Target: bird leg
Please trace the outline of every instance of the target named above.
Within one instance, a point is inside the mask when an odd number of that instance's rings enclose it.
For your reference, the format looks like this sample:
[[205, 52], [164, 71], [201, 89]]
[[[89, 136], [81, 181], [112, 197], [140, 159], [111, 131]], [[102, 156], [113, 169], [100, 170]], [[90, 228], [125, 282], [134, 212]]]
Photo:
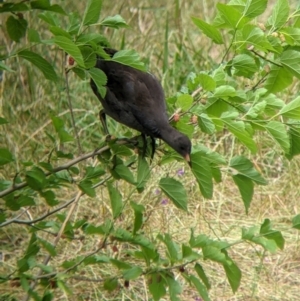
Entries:
[[[148, 146], [147, 141], [147, 136], [145, 134], [141, 134], [143, 142], [142, 155], [144, 157], [145, 157], [147, 150]], [[150, 137], [151, 141], [151, 152], [150, 156], [151, 160], [152, 161], [154, 157], [156, 147], [155, 138], [154, 139], [151, 135]]]
[[141, 135], [143, 142], [142, 153], [142, 157], [145, 157], [147, 149], [147, 142], [146, 135], [142, 133]]
[[153, 160], [155, 152], [156, 147], [155, 138], [151, 136], [150, 135], [151, 143], [151, 149], [152, 153], [151, 154], [151, 162]]
[[106, 119], [106, 115], [104, 110], [103, 109], [99, 111], [99, 118], [103, 127], [106, 137], [106, 141], [110, 141], [111, 139], [111, 135], [109, 133], [107, 126]]

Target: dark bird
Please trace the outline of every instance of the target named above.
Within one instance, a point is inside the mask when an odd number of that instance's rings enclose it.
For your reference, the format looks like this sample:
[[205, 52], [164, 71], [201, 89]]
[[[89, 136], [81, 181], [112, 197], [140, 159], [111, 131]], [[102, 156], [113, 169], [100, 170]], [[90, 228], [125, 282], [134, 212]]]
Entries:
[[[105, 124], [105, 114], [111, 117], [121, 123], [140, 132], [144, 135], [151, 136], [153, 151], [155, 150], [155, 138], [159, 138], [164, 141], [177, 152], [190, 164], [191, 142], [189, 138], [171, 126], [168, 119], [163, 88], [155, 76], [149, 73], [141, 71], [123, 64], [98, 57], [96, 67], [102, 70], [107, 75], [106, 96], [102, 98], [93, 80], [91, 80], [91, 88], [102, 104], [103, 108], [100, 112], [100, 119]], [[104, 47], [105, 52], [112, 57], [117, 51]]]

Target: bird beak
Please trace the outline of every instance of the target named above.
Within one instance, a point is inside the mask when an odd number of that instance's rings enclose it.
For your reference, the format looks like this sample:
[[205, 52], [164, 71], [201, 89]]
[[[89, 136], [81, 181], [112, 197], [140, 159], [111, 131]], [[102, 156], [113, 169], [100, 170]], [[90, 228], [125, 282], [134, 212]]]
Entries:
[[188, 163], [190, 167], [192, 167], [192, 163], [190, 157], [189, 153], [188, 155], [187, 153], [184, 157], [184, 158]]

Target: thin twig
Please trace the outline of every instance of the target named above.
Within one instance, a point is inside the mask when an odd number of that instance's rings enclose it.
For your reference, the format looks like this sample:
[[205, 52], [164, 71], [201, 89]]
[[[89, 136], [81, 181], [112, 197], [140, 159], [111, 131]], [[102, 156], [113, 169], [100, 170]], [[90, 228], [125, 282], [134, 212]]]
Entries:
[[283, 67], [282, 65], [273, 61], [268, 59], [262, 55], [258, 53], [258, 52], [253, 49], [250, 48], [249, 50], [259, 57], [268, 62], [274, 65], [279, 67]]
[[[55, 239], [53, 245], [55, 249], [59, 241], [62, 236], [66, 226], [72, 215], [82, 195], [83, 197], [84, 193], [82, 190], [78, 191], [74, 201], [64, 221], [56, 238]], [[29, 292], [25, 297], [24, 295], [23, 301], [28, 301], [30, 297], [30, 291], [32, 291], [36, 286], [38, 282], [37, 278], [30, 286], [30, 288]], [[53, 255], [49, 254], [45, 257], [43, 264], [46, 265], [48, 265]], [[43, 273], [43, 269], [40, 269], [39, 273], [38, 271], [38, 276], [41, 276]], [[93, 166], [96, 166], [97, 162], [97, 158], [96, 160], [94, 160]]]
[[[83, 194], [83, 192], [82, 191], [78, 191], [77, 196], [76, 194], [75, 200], [70, 209], [67, 216], [64, 221], [57, 236], [56, 237], [53, 244], [54, 248], [56, 247], [64, 231], [67, 224], [67, 223], [71, 217], [79, 200]], [[44, 265], [48, 265], [48, 264], [52, 257], [49, 253], [45, 258], [43, 264]], [[30, 291], [32, 291], [35, 287], [36, 286], [38, 281], [36, 279], [30, 286]], [[28, 293], [23, 299], [23, 301], [28, 301], [30, 297], [30, 293]], [[39, 276], [43, 274], [43, 270], [41, 269], [38, 274]]]

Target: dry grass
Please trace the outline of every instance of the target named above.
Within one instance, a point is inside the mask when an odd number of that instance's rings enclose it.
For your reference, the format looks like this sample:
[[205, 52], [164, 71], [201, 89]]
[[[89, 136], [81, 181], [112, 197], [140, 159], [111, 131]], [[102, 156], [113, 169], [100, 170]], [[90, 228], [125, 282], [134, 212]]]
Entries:
[[[243, 276], [240, 288], [237, 293], [233, 295], [222, 267], [209, 261], [201, 263], [212, 283], [210, 294], [212, 300], [217, 301], [237, 300], [250, 301], [258, 300], [269, 301], [298, 301], [300, 293], [300, 247], [299, 232], [292, 230], [290, 221], [293, 216], [300, 213], [299, 196], [299, 159], [288, 162], [266, 137], [259, 137], [260, 153], [253, 159], [269, 182], [267, 186], [256, 187], [249, 214], [245, 213], [238, 189], [225, 173], [223, 182], [215, 186], [213, 200], [204, 200], [190, 171], [186, 168], [184, 176], [179, 177], [189, 192], [189, 213], [187, 214], [175, 208], [170, 202], [162, 204], [163, 195], [155, 193], [159, 178], [167, 174], [177, 177], [176, 171], [184, 165], [173, 163], [167, 166], [152, 165], [155, 176], [151, 180], [146, 191], [141, 194], [133, 194], [130, 199], [142, 204], [147, 208], [148, 217], [143, 229], [146, 236], [150, 238], [160, 233], [170, 233], [174, 239], [180, 243], [188, 243], [191, 227], [198, 234], [205, 234], [214, 239], [226, 240], [234, 245], [230, 250], [230, 255], [242, 270]], [[171, 95], [179, 90], [189, 72], [193, 71], [208, 70], [220, 59], [220, 49], [209, 44], [208, 40], [204, 38], [190, 20], [191, 15], [206, 19], [214, 15], [215, 1], [182, 1], [180, 11], [176, 10], [176, 1], [165, 1], [161, 3], [149, 0], [140, 1], [128, 0], [116, 4], [110, 1], [104, 1], [103, 16], [119, 13], [128, 21], [132, 29], [115, 32], [109, 30], [105, 32], [115, 48], [119, 48], [124, 34], [127, 48], [133, 48], [140, 52], [152, 71], [162, 80], [167, 95]], [[0, 144], [13, 149], [17, 161], [16, 168], [23, 171], [22, 161], [29, 160], [40, 161], [46, 158], [53, 146], [44, 132], [53, 132], [49, 118], [51, 114], [59, 114], [69, 120], [65, 94], [60, 87], [54, 87], [36, 80], [39, 75], [22, 67], [19, 71], [18, 77], [6, 76], [4, 83], [4, 113], [12, 123], [5, 127], [6, 135], [1, 137]], [[131, 282], [129, 289], [122, 288], [111, 294], [104, 292], [99, 282], [84, 281], [84, 277], [97, 279], [101, 276], [115, 274], [110, 265], [101, 264], [78, 268], [81, 279], [70, 277], [67, 282], [74, 295], [63, 294], [60, 290], [55, 290], [56, 300], [151, 300], [146, 289], [147, 278]], [[97, 118], [98, 104], [86, 83], [78, 83], [74, 77], [71, 84], [71, 96], [74, 102], [76, 120], [85, 152], [94, 149], [102, 138]], [[286, 241], [284, 250], [273, 254], [263, 252], [262, 248], [241, 241], [241, 228], [261, 224], [266, 217], [274, 223], [274, 228], [282, 231]], [[1, 228], [0, 237], [0, 244], [4, 246], [0, 264], [1, 274], [9, 273], [15, 265], [16, 259], [21, 257], [29, 236], [26, 228], [18, 226]], [[82, 197], [72, 218], [74, 220], [85, 218], [91, 223], [98, 225], [111, 216], [109, 201], [105, 188], [99, 187], [95, 198]], [[57, 248], [58, 255], [50, 262], [51, 266], [59, 266], [64, 260], [87, 254], [96, 249], [101, 242], [101, 238], [96, 236], [84, 236], [80, 229], [73, 240], [62, 239]], [[126, 245], [112, 241], [103, 252], [122, 259], [127, 254]], [[124, 229], [132, 225], [133, 213], [128, 208], [117, 222]], [[7, 283], [0, 285], [0, 295], [12, 291], [20, 298], [23, 291], [12, 283], [10, 288]], [[239, 154], [238, 148], [232, 140], [225, 150], [223, 144], [216, 146], [219, 152]], [[185, 285], [181, 300], [191, 301], [196, 299], [197, 293]], [[73, 197], [74, 188], [66, 188], [58, 198], [65, 201]], [[168, 22], [168, 63], [164, 62], [164, 49], [166, 25]], [[126, 199], [131, 190], [129, 184], [119, 181], [119, 188]], [[48, 209], [41, 205], [28, 212], [37, 217]], [[212, 149], [214, 145], [204, 135], [200, 140]], [[0, 176], [13, 178], [13, 171], [0, 171]], [[50, 241], [54, 240], [53, 234], [45, 234], [44, 238]], [[121, 127], [112, 123], [117, 132]], [[180, 272], [175, 271], [179, 277]]]

